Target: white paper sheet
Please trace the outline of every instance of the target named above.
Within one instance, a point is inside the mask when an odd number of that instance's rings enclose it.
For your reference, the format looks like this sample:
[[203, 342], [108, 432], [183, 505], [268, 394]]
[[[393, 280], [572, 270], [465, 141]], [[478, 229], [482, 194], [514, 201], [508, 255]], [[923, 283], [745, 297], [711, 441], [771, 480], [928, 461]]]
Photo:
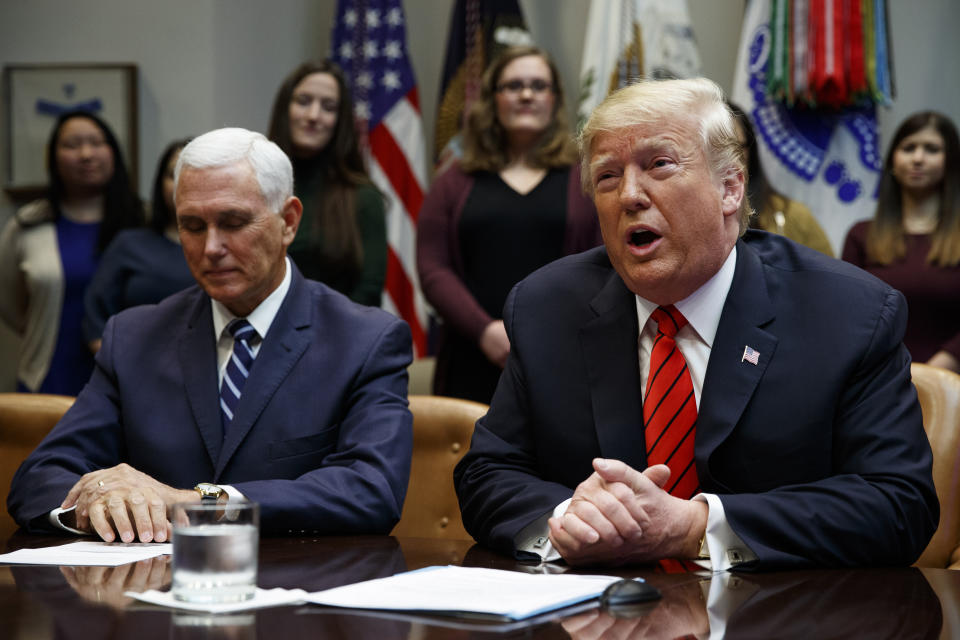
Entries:
[[80, 541], [62, 545], [20, 550], [0, 555], [0, 563], [42, 565], [105, 566], [117, 566], [172, 553], [172, 545], [168, 543], [110, 543], [99, 541]]
[[305, 600], [317, 604], [352, 608], [436, 612], [440, 613], [485, 615], [518, 620], [599, 597], [605, 587], [620, 578], [609, 576], [596, 576], [531, 574], [501, 570], [448, 566], [444, 567], [432, 567], [308, 594]]
[[276, 588], [268, 590], [257, 588], [253, 599], [240, 602], [220, 604], [209, 604], [189, 603], [175, 599], [170, 591], [163, 592], [154, 590], [150, 590], [140, 593], [126, 591], [125, 595], [150, 604], [185, 610], [215, 613], [229, 613], [253, 609], [303, 603], [308, 593], [303, 590]]

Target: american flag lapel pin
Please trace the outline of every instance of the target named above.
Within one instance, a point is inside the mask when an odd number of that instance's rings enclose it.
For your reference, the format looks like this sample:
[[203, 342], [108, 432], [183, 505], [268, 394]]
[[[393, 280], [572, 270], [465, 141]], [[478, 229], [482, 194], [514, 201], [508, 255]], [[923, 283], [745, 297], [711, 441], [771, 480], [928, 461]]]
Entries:
[[756, 366], [758, 364], [760, 353], [751, 347], [749, 346], [745, 346], [741, 361], [742, 362], [746, 361]]

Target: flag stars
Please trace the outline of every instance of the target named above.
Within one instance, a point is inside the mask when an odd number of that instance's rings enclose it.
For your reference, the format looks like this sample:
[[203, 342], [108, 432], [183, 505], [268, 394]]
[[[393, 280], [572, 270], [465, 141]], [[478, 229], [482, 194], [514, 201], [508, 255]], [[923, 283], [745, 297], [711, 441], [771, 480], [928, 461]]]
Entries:
[[371, 9], [366, 11], [365, 18], [366, 26], [369, 28], [376, 28], [380, 26], [380, 12], [374, 9]]
[[388, 41], [385, 46], [383, 52], [386, 57], [392, 60], [399, 59], [402, 55], [402, 49], [400, 41]]
[[379, 51], [376, 42], [371, 40], [364, 43], [364, 55], [366, 59], [371, 59], [375, 58], [379, 55]]
[[344, 23], [349, 27], [355, 27], [357, 23], [357, 12], [353, 9], [348, 9], [344, 14]]
[[370, 104], [366, 101], [357, 101], [354, 111], [356, 117], [360, 120], [364, 121], [368, 121], [371, 115]]
[[344, 42], [339, 48], [339, 55], [342, 59], [349, 60], [353, 58], [353, 48], [351, 42]]
[[387, 24], [392, 27], [397, 27], [403, 25], [403, 20], [402, 13], [400, 9], [395, 7], [388, 11], [386, 19]]
[[357, 86], [364, 89], [368, 89], [372, 88], [373, 84], [373, 79], [371, 73], [367, 71], [364, 71], [358, 74], [356, 81]]
[[393, 71], [388, 71], [383, 75], [382, 84], [387, 90], [394, 90], [399, 89], [401, 85], [399, 75]]

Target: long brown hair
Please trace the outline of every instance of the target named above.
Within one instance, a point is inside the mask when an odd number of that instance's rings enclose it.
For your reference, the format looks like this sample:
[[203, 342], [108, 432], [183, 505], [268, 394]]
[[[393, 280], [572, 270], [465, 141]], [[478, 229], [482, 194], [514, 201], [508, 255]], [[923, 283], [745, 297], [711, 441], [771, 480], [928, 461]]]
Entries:
[[564, 103], [564, 96], [560, 77], [555, 64], [547, 52], [539, 48], [531, 46], [514, 46], [506, 49], [489, 65], [482, 79], [480, 97], [471, 107], [464, 130], [464, 153], [460, 163], [464, 171], [498, 171], [508, 164], [506, 132], [497, 118], [496, 99], [496, 88], [503, 70], [513, 60], [527, 56], [537, 56], [544, 60], [550, 69], [555, 98], [552, 118], [533, 151], [529, 160], [537, 167], [554, 168], [570, 166], [576, 161], [577, 155], [567, 120]]
[[295, 155], [290, 129], [289, 110], [295, 87], [306, 77], [315, 73], [330, 74], [338, 84], [340, 96], [335, 127], [327, 146], [309, 160], [323, 175], [324, 185], [316, 212], [305, 212], [304, 220], [312, 219], [311, 230], [314, 236], [322, 236], [327, 256], [332, 262], [347, 264], [358, 270], [363, 262], [362, 240], [356, 218], [356, 190], [358, 186], [372, 184], [365, 168], [354, 124], [351, 94], [341, 68], [330, 60], [304, 62], [293, 70], [284, 80], [276, 94], [272, 109], [268, 137], [285, 151], [296, 166], [304, 160]]
[[960, 261], [960, 139], [955, 125], [943, 114], [932, 111], [922, 111], [909, 116], [896, 130], [886, 155], [883, 174], [880, 181], [876, 213], [866, 238], [866, 252], [869, 260], [881, 264], [890, 264], [906, 254], [905, 234], [903, 227], [902, 190], [892, 171], [894, 154], [903, 139], [931, 125], [943, 138], [945, 155], [944, 174], [939, 187], [939, 206], [937, 226], [931, 237], [931, 246], [926, 262], [939, 266], [956, 266]]

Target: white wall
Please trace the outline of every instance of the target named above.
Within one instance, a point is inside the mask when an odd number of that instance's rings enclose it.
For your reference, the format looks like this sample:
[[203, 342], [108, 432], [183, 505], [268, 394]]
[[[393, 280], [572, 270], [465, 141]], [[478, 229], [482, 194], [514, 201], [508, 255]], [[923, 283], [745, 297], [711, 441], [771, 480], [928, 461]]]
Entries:
[[[336, 2], [332, 0], [115, 0], [3, 0], [0, 9], [0, 63], [83, 62], [135, 63], [139, 68], [139, 184], [142, 195], [148, 192], [157, 156], [168, 141], [228, 124], [265, 130], [274, 91], [285, 74], [304, 59], [327, 54]], [[960, 87], [952, 62], [960, 58], [960, 40], [955, 33], [960, 21], [960, 3], [953, 0], [890, 0], [898, 95], [894, 108], [881, 114], [882, 132], [887, 136], [903, 116], [920, 108], [938, 108], [960, 123]], [[432, 145], [432, 127], [453, 0], [405, 0], [409, 46], [417, 80], [428, 143]], [[556, 58], [569, 97], [576, 94], [589, 0], [519, 0], [535, 40]], [[687, 0], [700, 48], [704, 74], [730, 90], [744, 4], [743, 0]], [[12, 387], [13, 375], [9, 365], [16, 347], [11, 337], [0, 329], [0, 390]], [[0, 225], [17, 204], [0, 194]], [[5, 154], [0, 152], [0, 176], [6, 177]], [[6, 143], [0, 126], [0, 146]]]

